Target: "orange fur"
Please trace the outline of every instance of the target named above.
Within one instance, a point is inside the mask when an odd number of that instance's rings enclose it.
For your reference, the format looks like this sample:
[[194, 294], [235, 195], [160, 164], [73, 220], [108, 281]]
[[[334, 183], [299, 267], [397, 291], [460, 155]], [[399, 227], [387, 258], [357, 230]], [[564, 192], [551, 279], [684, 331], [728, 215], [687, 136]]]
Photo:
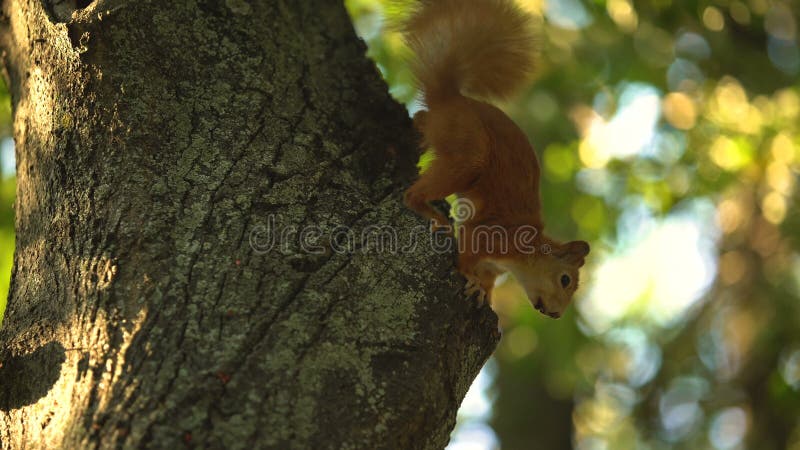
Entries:
[[509, 0], [423, 0], [405, 23], [403, 29], [405, 38], [415, 57], [412, 63], [412, 69], [418, 81], [424, 88], [426, 101], [430, 102], [442, 97], [450, 97], [459, 92], [475, 97], [490, 98], [505, 97], [513, 94], [533, 71], [535, 51], [535, 35], [533, 23], [530, 16]]
[[[405, 204], [424, 217], [434, 220], [437, 226], [444, 226], [448, 220], [433, 208], [430, 202], [454, 193], [472, 203], [476, 210], [459, 227], [459, 269], [468, 280], [468, 292], [481, 291], [480, 299], [490, 294], [496, 275], [506, 271], [512, 272], [525, 289], [532, 304], [540, 311], [552, 317], [559, 317], [569, 303], [578, 283], [578, 271], [590, 249], [583, 240], [561, 244], [541, 234], [543, 226], [539, 189], [540, 169], [536, 156], [525, 135], [509, 117], [496, 107], [470, 97], [492, 98], [510, 95], [525, 82], [534, 64], [534, 44], [533, 19], [510, 0], [423, 0], [404, 26], [405, 38], [415, 55], [411, 66], [422, 91], [428, 110], [415, 115], [415, 124], [424, 136], [425, 144], [433, 147], [435, 158], [430, 166], [405, 193]], [[521, 250], [513, 241], [514, 233], [524, 227], [536, 230], [533, 252]], [[480, 241], [473, 237], [487, 226], [503, 232]]]

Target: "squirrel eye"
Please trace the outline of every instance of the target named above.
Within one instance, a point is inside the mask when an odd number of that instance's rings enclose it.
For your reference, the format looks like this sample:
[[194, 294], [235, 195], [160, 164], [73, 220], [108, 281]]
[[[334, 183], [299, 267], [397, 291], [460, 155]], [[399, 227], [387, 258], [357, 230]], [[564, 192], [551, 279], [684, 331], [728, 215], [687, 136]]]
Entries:
[[564, 274], [561, 277], [560, 281], [563, 288], [567, 288], [569, 285], [571, 281], [570, 277], [568, 275]]

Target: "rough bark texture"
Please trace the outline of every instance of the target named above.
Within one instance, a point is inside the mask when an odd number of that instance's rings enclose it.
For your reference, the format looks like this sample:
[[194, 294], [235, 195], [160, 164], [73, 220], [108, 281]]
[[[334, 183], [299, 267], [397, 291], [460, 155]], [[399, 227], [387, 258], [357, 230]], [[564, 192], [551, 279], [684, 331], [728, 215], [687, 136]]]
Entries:
[[[413, 134], [405, 111], [390, 98], [338, 0], [249, 1], [241, 0], [4, 0], [0, 37], [13, 100], [18, 177], [16, 258], [7, 313], [0, 337], [0, 448], [178, 448], [441, 448], [446, 444], [461, 398], [498, 339], [495, 315], [462, 297], [459, 277], [452, 273], [452, 255], [433, 253], [423, 223], [399, 204], [402, 188], [414, 172]], [[253, 250], [267, 238], [266, 228], [313, 225], [329, 230], [341, 225], [359, 232], [371, 224], [391, 225], [420, 244], [412, 251], [389, 253], [365, 244], [350, 252], [307, 252], [291, 236], [270, 252]]]

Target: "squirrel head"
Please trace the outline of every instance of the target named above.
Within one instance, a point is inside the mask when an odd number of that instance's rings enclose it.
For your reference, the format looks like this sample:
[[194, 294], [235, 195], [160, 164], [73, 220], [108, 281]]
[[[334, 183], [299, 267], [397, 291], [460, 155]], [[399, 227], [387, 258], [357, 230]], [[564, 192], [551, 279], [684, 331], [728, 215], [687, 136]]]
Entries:
[[500, 264], [513, 274], [524, 289], [532, 305], [535, 309], [552, 318], [560, 318], [570, 303], [579, 283], [579, 270], [590, 250], [589, 244], [584, 241], [573, 241], [562, 244], [550, 241], [543, 249], [522, 259], [505, 260]]

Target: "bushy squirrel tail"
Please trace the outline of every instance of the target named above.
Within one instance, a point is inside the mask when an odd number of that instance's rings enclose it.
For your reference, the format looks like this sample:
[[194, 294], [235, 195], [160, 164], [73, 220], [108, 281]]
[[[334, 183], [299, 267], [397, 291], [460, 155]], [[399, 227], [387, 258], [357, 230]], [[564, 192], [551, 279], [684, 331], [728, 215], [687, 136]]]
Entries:
[[421, 0], [404, 24], [403, 31], [406, 42], [414, 53], [411, 68], [428, 105], [459, 94], [482, 98], [505, 98], [514, 93], [526, 80], [533, 70], [535, 61], [535, 23], [533, 17], [522, 9], [512, 0]]

